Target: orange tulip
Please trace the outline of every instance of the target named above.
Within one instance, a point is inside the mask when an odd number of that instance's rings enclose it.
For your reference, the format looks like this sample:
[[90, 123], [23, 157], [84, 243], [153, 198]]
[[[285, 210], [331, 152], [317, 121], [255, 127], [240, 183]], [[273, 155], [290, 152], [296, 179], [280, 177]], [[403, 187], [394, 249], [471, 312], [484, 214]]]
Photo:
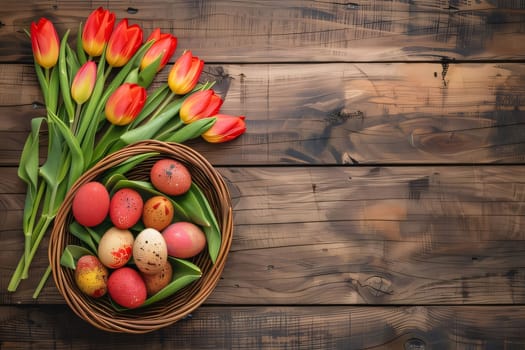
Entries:
[[142, 44], [143, 34], [141, 27], [135, 24], [135, 25], [128, 26], [128, 20], [123, 18], [117, 25], [109, 40], [106, 52], [106, 59], [109, 65], [113, 67], [123, 67], [133, 56]]
[[182, 121], [186, 124], [188, 124], [197, 120], [209, 117], [218, 113], [223, 101], [212, 89], [195, 92], [182, 103], [179, 114]]
[[108, 99], [105, 109], [105, 114], [108, 121], [115, 125], [126, 125], [132, 122], [142, 110], [146, 101], [146, 90], [142, 87], [136, 84], [129, 83], [125, 83], [117, 88]]
[[152, 45], [145, 54], [141, 62], [141, 69], [144, 69], [151, 64], [160, 57], [162, 57], [157, 72], [161, 70], [167, 63], [175, 51], [177, 44], [177, 38], [169, 33], [162, 34], [159, 28], [156, 28], [148, 38], [145, 42], [154, 41]]
[[191, 91], [196, 86], [204, 65], [204, 62], [197, 57], [192, 56], [192, 52], [188, 50], [175, 62], [168, 76], [168, 84], [173, 93], [183, 95]]
[[89, 15], [82, 33], [82, 46], [87, 54], [92, 57], [96, 57], [101, 55], [111, 35], [115, 21], [115, 14], [109, 11], [99, 7]]
[[71, 94], [73, 98], [77, 104], [82, 104], [88, 100], [91, 95], [95, 85], [97, 73], [97, 69], [95, 61], [87, 61], [77, 72], [71, 86]]
[[31, 25], [30, 32], [33, 54], [36, 62], [41, 66], [45, 68], [51, 68], [57, 64], [59, 53], [59, 38], [54, 26], [47, 18], [41, 18], [36, 24], [34, 21]]
[[221, 143], [229, 141], [234, 139], [245, 132], [246, 128], [245, 120], [245, 116], [234, 116], [219, 114], [214, 116], [216, 120], [212, 127], [201, 135], [207, 142], [214, 143]]

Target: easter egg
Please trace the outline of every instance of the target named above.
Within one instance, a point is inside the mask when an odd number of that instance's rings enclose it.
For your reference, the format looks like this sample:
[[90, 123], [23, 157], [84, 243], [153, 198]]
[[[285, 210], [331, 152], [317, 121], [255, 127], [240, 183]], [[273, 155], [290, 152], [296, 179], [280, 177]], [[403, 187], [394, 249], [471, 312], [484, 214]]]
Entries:
[[168, 255], [179, 258], [189, 258], [195, 256], [203, 250], [206, 244], [206, 238], [204, 232], [196, 225], [190, 222], [179, 222], [172, 224], [162, 231], [162, 234], [166, 243], [168, 251]]
[[168, 256], [166, 243], [161, 233], [153, 228], [146, 228], [136, 236], [133, 248], [133, 255], [135, 264], [140, 271], [145, 274], [155, 274], [161, 271], [164, 267]]
[[108, 279], [108, 293], [112, 300], [121, 306], [132, 309], [141, 306], [145, 301], [147, 297], [147, 292], [145, 282], [137, 271], [130, 267], [122, 267], [112, 272]]
[[142, 220], [146, 228], [153, 228], [160, 231], [167, 227], [172, 221], [174, 214], [174, 210], [173, 205], [169, 199], [163, 196], [154, 196], [147, 200], [144, 204], [143, 212], [142, 216]]
[[72, 204], [72, 212], [73, 216], [78, 223], [85, 226], [90, 227], [96, 226], [103, 222], [108, 214], [110, 203], [110, 197], [108, 192], [104, 185], [96, 181], [92, 181], [81, 185], [74, 196]]
[[98, 257], [104, 266], [114, 269], [124, 266], [131, 259], [134, 241], [134, 235], [128, 230], [112, 227], [103, 234], [98, 245], [97, 253]]
[[165, 194], [175, 196], [183, 194], [188, 191], [191, 185], [191, 174], [185, 165], [173, 159], [165, 158], [155, 162], [150, 171], [150, 180], [154, 187]]
[[96, 298], [100, 297], [106, 294], [107, 288], [108, 271], [104, 265], [94, 255], [84, 255], [78, 259], [75, 270], [74, 277], [76, 284], [83, 293], [89, 296]]
[[114, 226], [121, 229], [127, 229], [132, 227], [140, 220], [143, 209], [143, 202], [142, 198], [138, 192], [130, 188], [122, 188], [112, 195], [109, 208], [109, 216]]

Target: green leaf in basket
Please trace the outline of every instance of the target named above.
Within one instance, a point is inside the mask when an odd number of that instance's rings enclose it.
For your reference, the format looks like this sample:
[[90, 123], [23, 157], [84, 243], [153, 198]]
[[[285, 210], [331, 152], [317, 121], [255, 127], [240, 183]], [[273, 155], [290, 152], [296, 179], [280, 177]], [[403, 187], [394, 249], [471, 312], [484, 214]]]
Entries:
[[159, 152], [149, 152], [147, 153], [141, 154], [133, 156], [124, 161], [118, 166], [112, 168], [110, 172], [107, 172], [102, 181], [108, 187], [107, 183], [110, 181], [113, 182], [112, 178], [116, 175], [120, 175], [124, 178], [123, 174], [125, 174], [147, 159], [154, 156], [159, 155]]
[[191, 221], [196, 224], [206, 227], [208, 227], [212, 224], [209, 216], [203, 203], [201, 198], [201, 194], [194, 182], [192, 182], [189, 190], [185, 193], [176, 197], [177, 201], [181, 207], [183, 207], [186, 212], [189, 213]]
[[206, 197], [203, 193], [201, 189], [193, 182], [189, 191], [193, 197], [195, 197], [203, 211], [204, 215], [211, 224], [207, 226], [203, 226], [203, 230], [206, 236], [208, 249], [210, 257], [214, 264], [216, 260], [220, 249], [221, 241], [221, 231], [214, 213]]
[[93, 239], [93, 238], [87, 229], [87, 227], [80, 225], [78, 222], [74, 221], [70, 224], [69, 228], [69, 232], [74, 236], [78, 238], [90, 248], [93, 252], [97, 252], [97, 247], [96, 243]]
[[[173, 272], [172, 280], [168, 285], [145, 301], [139, 308], [145, 307], [160, 301], [174, 294], [191, 283], [201, 278], [202, 272], [198, 266], [189, 261], [170, 257], [168, 261], [172, 264]], [[118, 311], [129, 310], [112, 302], [113, 307]]]
[[67, 245], [64, 250], [61, 257], [60, 263], [62, 266], [67, 267], [72, 269], [76, 269], [76, 263], [81, 256], [88, 255], [95, 255], [89, 250], [81, 246], [73, 245]]

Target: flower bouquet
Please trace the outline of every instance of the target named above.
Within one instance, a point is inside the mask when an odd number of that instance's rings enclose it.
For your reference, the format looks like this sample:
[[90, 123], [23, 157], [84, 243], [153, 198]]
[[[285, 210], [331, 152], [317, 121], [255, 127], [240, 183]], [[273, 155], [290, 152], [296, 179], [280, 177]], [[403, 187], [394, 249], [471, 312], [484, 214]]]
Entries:
[[[52, 22], [44, 18], [31, 25], [29, 34], [33, 50], [36, 76], [40, 85], [46, 108], [45, 116], [32, 119], [30, 132], [21, 155], [18, 176], [26, 183], [27, 191], [23, 215], [24, 251], [8, 286], [8, 291], [15, 291], [22, 280], [28, 278], [30, 265], [45, 234], [53, 223], [59, 209], [77, 180], [102, 160], [131, 145], [149, 140], [170, 143], [180, 143], [199, 137], [210, 143], [219, 143], [232, 140], [246, 131], [244, 116], [233, 116], [218, 113], [224, 100], [213, 91], [213, 82], [198, 82], [205, 63], [188, 49], [177, 59], [170, 69], [167, 81], [152, 89], [156, 75], [168, 64], [177, 47], [177, 37], [156, 29], [144, 41], [142, 28], [123, 19], [116, 23], [115, 13], [100, 7], [89, 15], [84, 25], [80, 23], [75, 45], [69, 45], [69, 30], [60, 39]], [[45, 124], [48, 134], [47, 157], [40, 163], [40, 135]], [[128, 170], [145, 159], [138, 154], [127, 161]], [[49, 267], [34, 294], [35, 299], [52, 271]]]

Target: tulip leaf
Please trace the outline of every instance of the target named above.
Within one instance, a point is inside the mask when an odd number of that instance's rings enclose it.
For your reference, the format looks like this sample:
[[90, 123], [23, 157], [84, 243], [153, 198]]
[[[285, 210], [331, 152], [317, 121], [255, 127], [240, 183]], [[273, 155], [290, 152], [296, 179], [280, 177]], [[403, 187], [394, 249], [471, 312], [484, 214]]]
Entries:
[[62, 154], [62, 139], [60, 133], [57, 129], [56, 124], [51, 116], [54, 114], [49, 112], [48, 127], [48, 133], [49, 137], [48, 146], [48, 156], [44, 164], [40, 168], [40, 174], [48, 184], [55, 192], [58, 187], [58, 179], [60, 171]]
[[82, 41], [82, 32], [83, 32], [82, 28], [82, 24], [80, 21], [78, 31], [77, 30], [76, 50], [79, 63], [82, 65], [87, 62], [87, 59], [86, 54], [83, 48]]
[[[69, 173], [68, 188], [72, 185], [84, 171], [84, 155], [77, 140], [74, 136], [69, 128], [65, 124], [62, 120], [52, 113], [51, 112], [50, 116], [69, 148], [71, 155], [72, 160], [69, 169]], [[62, 167], [63, 170], [66, 167]]]
[[66, 59], [68, 70], [68, 76], [74, 78], [80, 67], [81, 66], [78, 60], [76, 55], [69, 45], [66, 45]]
[[88, 255], [95, 255], [91, 251], [84, 247], [76, 245], [67, 245], [64, 250], [61, 257], [60, 262], [61, 265], [75, 270], [77, 261], [83, 256]]
[[197, 192], [197, 187], [193, 181], [189, 190], [185, 193], [181, 195], [176, 197], [177, 202], [190, 216], [191, 221], [198, 225], [205, 226], [211, 226], [208, 213], [205, 211], [206, 209], [200, 197], [201, 193]]
[[57, 113], [59, 89], [59, 68], [55, 66], [51, 71], [51, 79], [50, 77], [48, 92], [47, 96], [46, 105], [47, 110], [53, 113]]
[[163, 111], [158, 115], [144, 124], [128, 131], [119, 138], [127, 144], [130, 144], [142, 140], [150, 139], [179, 112], [183, 99], [180, 99], [173, 102], [169, 103]]
[[39, 156], [39, 134], [41, 125], [45, 118], [42, 117], [38, 118], [33, 118], [31, 122], [31, 131], [24, 145], [18, 169], [18, 176], [30, 186], [36, 189], [38, 178]]
[[148, 88], [150, 86], [154, 79], [157, 73], [157, 71], [160, 66], [162, 59], [162, 55], [159, 55], [156, 60], [149, 65], [144, 68], [139, 74], [138, 79], [138, 84], [143, 87]]
[[160, 105], [167, 97], [170, 93], [168, 84], [162, 84], [158, 89], [148, 96], [144, 106], [142, 110], [134, 120], [128, 125], [128, 129], [132, 129], [141, 123], [144, 119], [152, 114]]
[[[171, 282], [157, 293], [149, 297], [139, 308], [146, 307], [162, 300], [174, 294], [191, 283], [201, 278], [202, 272], [198, 266], [189, 261], [170, 257], [168, 261], [172, 264], [173, 274]], [[118, 311], [124, 311], [128, 309], [118, 305], [116, 303], [112, 302], [113, 307]]]
[[73, 122], [74, 118], [74, 108], [71, 95], [71, 91], [68, 73], [66, 61], [66, 46], [68, 46], [67, 40], [69, 35], [69, 29], [64, 35], [60, 45], [59, 58], [58, 56], [59, 79], [60, 88], [63, 102], [70, 126]]
[[158, 139], [162, 141], [182, 143], [188, 140], [198, 137], [211, 128], [215, 122], [217, 118], [213, 117], [208, 118], [203, 118], [186, 125], [172, 133], [164, 132], [160, 135], [158, 135]]

